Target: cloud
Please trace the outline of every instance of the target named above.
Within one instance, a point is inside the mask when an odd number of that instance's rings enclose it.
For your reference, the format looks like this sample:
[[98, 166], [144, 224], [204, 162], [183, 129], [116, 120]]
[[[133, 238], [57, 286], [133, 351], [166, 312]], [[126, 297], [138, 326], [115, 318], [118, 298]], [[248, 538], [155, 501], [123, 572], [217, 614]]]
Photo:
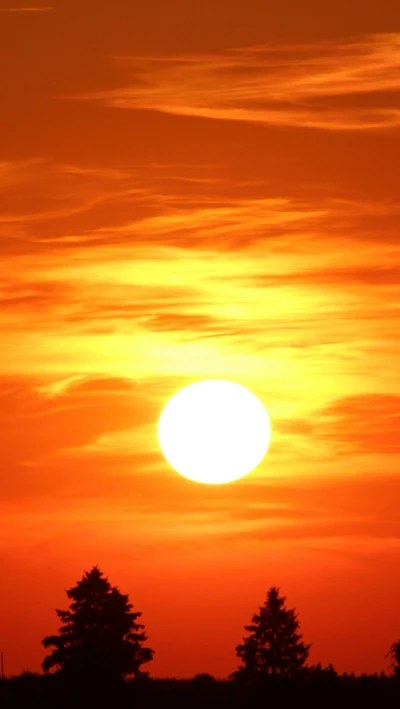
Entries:
[[138, 387], [134, 380], [120, 377], [94, 377], [79, 375], [41, 385], [37, 389], [38, 392], [48, 398], [57, 398], [66, 394], [95, 394], [93, 395], [108, 393], [125, 393], [129, 394], [136, 391]]
[[80, 98], [94, 99], [118, 108], [153, 110], [171, 114], [221, 120], [243, 121], [285, 127], [299, 127], [338, 131], [353, 131], [397, 129], [400, 124], [399, 76], [400, 62], [400, 34], [387, 33], [305, 44], [288, 45], [282, 44], [237, 49], [214, 55], [185, 55], [153, 57], [117, 57], [113, 59], [118, 66], [131, 69], [133, 77], [131, 86], [90, 94]]
[[[400, 455], [400, 440], [399, 436], [400, 422], [400, 394], [379, 394], [364, 394], [356, 396], [343, 397], [320, 412], [319, 421], [321, 435], [346, 444], [353, 453], [373, 454]], [[318, 425], [316, 432], [318, 436]]]
[[108, 201], [119, 199], [134, 199], [140, 195], [143, 199], [143, 188], [135, 184], [137, 179], [134, 172], [114, 169], [104, 169], [86, 168], [73, 165], [61, 164], [44, 160], [32, 160], [0, 163], [0, 183], [3, 207], [0, 222], [7, 225], [28, 223], [32, 226], [40, 221], [40, 230], [47, 220], [66, 219], [92, 210]]
[[[52, 182], [68, 203], [84, 206], [86, 198], [97, 204], [90, 214], [81, 210], [72, 229], [52, 193], [42, 214], [53, 214], [52, 219], [26, 215], [16, 253], [6, 252], [0, 262], [2, 274], [0, 322], [9, 344], [0, 355], [2, 373], [32, 377], [48, 398], [85, 386], [106, 386], [100, 382], [130, 380], [158, 382], [157, 406], [179, 385], [201, 376], [224, 376], [238, 379], [245, 385], [257, 387], [274, 416], [275, 436], [292, 455], [326, 460], [332, 452], [332, 438], [323, 436], [317, 449], [303, 432], [283, 430], [285, 420], [312, 422], [321, 402], [337, 399], [338, 390], [354, 393], [367, 375], [369, 389], [381, 390], [397, 370], [397, 348], [393, 317], [399, 293], [397, 276], [396, 209], [392, 204], [321, 196], [315, 201], [280, 197], [235, 199], [215, 193], [198, 200], [162, 193], [160, 187], [140, 182], [135, 172], [45, 165], [22, 169], [8, 169], [8, 200], [15, 203], [22, 189], [23, 200], [38, 169], [42, 187]], [[123, 192], [133, 186], [138, 196], [129, 203], [129, 219], [119, 211]], [[394, 218], [384, 235], [379, 228], [369, 230], [372, 215]], [[108, 194], [112, 207], [109, 227], [101, 225]], [[277, 401], [288, 399], [292, 402], [287, 410], [280, 412]], [[151, 214], [145, 200], [157, 202], [157, 214]], [[385, 372], [381, 371], [382, 347], [385, 351]], [[123, 420], [121, 430], [130, 430], [130, 422]], [[293, 403], [293, 391], [303, 404]], [[93, 445], [92, 438], [81, 443]]]
[[[25, 382], [27, 397], [23, 408], [18, 397], [7, 401], [2, 413], [8, 424], [4, 431], [3, 465], [23, 476], [38, 474], [46, 490], [46, 476], [64, 474], [63, 490], [68, 489], [68, 470], [74, 490], [86, 487], [75, 468], [103, 475], [102, 490], [111, 490], [104, 478], [133, 473], [143, 477], [166, 474], [152, 426], [167, 399], [182, 386], [202, 377], [228, 377], [252, 389], [264, 402], [272, 419], [273, 437], [269, 453], [254, 475], [254, 479], [315, 477], [347, 475], [351, 465], [372, 476], [382, 465], [389, 474], [397, 464], [394, 451], [389, 462], [388, 435], [376, 436], [373, 456], [369, 456], [361, 420], [342, 417], [358, 404], [348, 401], [341, 410], [337, 400], [364, 394], [398, 394], [398, 335], [394, 323], [399, 295], [398, 207], [389, 200], [365, 200], [354, 195], [339, 196], [328, 189], [295, 197], [258, 186], [255, 195], [242, 196], [239, 180], [203, 182], [204, 167], [170, 166], [174, 184], [167, 183], [159, 166], [123, 169], [32, 161], [3, 164], [0, 176], [9, 221], [0, 225], [13, 248], [5, 248], [1, 258], [0, 325], [7, 346], [0, 350], [0, 370], [9, 380]], [[193, 180], [189, 194], [181, 189], [187, 174]], [[346, 426], [354, 432], [354, 440], [345, 436]]]
[[4, 8], [0, 9], [0, 12], [7, 13], [32, 13], [49, 12], [54, 10], [54, 7], [50, 6], [40, 6], [38, 7], [24, 7]]

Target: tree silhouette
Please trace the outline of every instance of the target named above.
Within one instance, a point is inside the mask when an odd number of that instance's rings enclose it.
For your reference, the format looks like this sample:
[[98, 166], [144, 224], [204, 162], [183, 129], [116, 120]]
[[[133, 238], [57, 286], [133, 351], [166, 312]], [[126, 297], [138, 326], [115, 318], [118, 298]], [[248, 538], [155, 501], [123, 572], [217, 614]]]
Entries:
[[391, 667], [393, 668], [395, 677], [400, 680], [400, 640], [393, 643], [390, 648], [388, 653], [387, 653], [386, 657], [390, 656], [392, 660]]
[[86, 572], [76, 586], [66, 591], [68, 598], [72, 600], [69, 610], [55, 610], [63, 625], [59, 630], [59, 635], [47, 636], [42, 642], [45, 648], [53, 646], [55, 650], [42, 662], [42, 668], [46, 673], [53, 669], [57, 673], [75, 677], [83, 677], [89, 680], [117, 680], [130, 675], [134, 677], [148, 675], [139, 668], [152, 659], [153, 650], [142, 645], [147, 639], [143, 630], [144, 626], [136, 622], [141, 613], [132, 611], [133, 606], [128, 601], [128, 596], [121, 594], [116, 587], [112, 587], [96, 565], [90, 572]]
[[309, 676], [313, 682], [332, 682], [338, 680], [338, 674], [332, 664], [330, 662], [327, 667], [323, 667], [319, 661], [317, 664], [309, 668]]
[[311, 645], [303, 645], [302, 636], [298, 633], [299, 623], [294, 609], [288, 610], [284, 607], [286, 598], [279, 595], [279, 588], [271, 587], [267, 594], [266, 602], [252, 618], [252, 624], [244, 627], [250, 633], [236, 648], [236, 653], [241, 660], [242, 664], [236, 672], [232, 674], [230, 678], [256, 681], [271, 676], [295, 677], [303, 674], [306, 670], [305, 665]]

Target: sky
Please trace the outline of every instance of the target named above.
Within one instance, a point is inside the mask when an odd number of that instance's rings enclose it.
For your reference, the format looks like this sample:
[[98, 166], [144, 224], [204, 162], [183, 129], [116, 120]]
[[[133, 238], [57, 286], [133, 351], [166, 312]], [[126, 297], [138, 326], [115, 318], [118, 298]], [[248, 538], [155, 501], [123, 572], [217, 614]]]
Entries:
[[[400, 180], [400, 5], [389, 0], [366, 4], [363, 0], [167, 0], [55, 0], [49, 5], [0, 1], [0, 136], [0, 471], [0, 641], [6, 675], [39, 668], [46, 652], [40, 642], [60, 626], [54, 609], [68, 607], [66, 591], [96, 564], [141, 612], [155, 660], [146, 668], [156, 677], [190, 677], [203, 671], [224, 679], [239, 666], [234, 650], [271, 586], [278, 585], [288, 608], [296, 608], [305, 643], [311, 643], [310, 662], [332, 663], [339, 672], [378, 672], [390, 669], [386, 653], [400, 635], [400, 437], [399, 315], [400, 311]], [[266, 405], [273, 433], [268, 454], [253, 472], [233, 484], [207, 486], [182, 478], [164, 460], [157, 442], [157, 420], [170, 397], [185, 385], [207, 378], [227, 379], [248, 387]]]

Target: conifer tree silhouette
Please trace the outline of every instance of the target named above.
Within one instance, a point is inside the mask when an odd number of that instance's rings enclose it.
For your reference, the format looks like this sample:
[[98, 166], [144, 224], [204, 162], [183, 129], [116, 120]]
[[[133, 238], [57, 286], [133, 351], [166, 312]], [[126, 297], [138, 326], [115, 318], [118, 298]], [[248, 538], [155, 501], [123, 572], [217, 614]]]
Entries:
[[272, 586], [267, 593], [266, 602], [252, 618], [252, 624], [244, 627], [250, 633], [236, 648], [236, 652], [242, 663], [238, 670], [230, 676], [235, 679], [261, 680], [268, 676], [274, 676], [295, 677], [303, 674], [306, 670], [305, 665], [311, 645], [304, 645], [301, 635], [298, 631], [299, 623], [294, 609], [286, 610], [285, 605], [286, 597], [280, 597], [278, 588]]
[[117, 587], [112, 587], [98, 567], [94, 566], [90, 572], [86, 572], [76, 586], [66, 591], [68, 598], [72, 600], [69, 610], [55, 610], [63, 625], [59, 630], [59, 635], [47, 636], [42, 642], [45, 648], [53, 646], [55, 650], [43, 660], [42, 667], [46, 673], [54, 669], [56, 673], [88, 679], [117, 680], [130, 675], [134, 677], [148, 675], [139, 668], [152, 659], [153, 650], [142, 645], [147, 639], [143, 631], [144, 626], [136, 622], [141, 613], [132, 611], [133, 606], [128, 601], [128, 596], [120, 593]]
[[387, 653], [386, 657], [390, 657], [392, 660], [391, 667], [393, 668], [395, 677], [400, 680], [400, 640], [393, 643], [390, 648], [388, 653]]

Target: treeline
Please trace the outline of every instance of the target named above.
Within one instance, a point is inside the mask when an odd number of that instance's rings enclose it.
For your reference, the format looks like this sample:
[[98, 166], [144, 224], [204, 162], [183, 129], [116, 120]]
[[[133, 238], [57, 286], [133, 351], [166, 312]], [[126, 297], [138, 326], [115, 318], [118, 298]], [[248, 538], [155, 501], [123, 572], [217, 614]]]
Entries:
[[397, 709], [400, 705], [400, 683], [393, 677], [374, 675], [355, 677], [351, 675], [343, 675], [332, 681], [321, 680], [280, 678], [270, 679], [259, 685], [244, 685], [231, 680], [200, 679], [182, 680], [143, 678], [114, 685], [100, 681], [89, 684], [63, 680], [60, 676], [25, 673], [19, 676], [0, 682], [0, 709], [96, 709], [103, 706], [112, 709], [251, 709], [284, 709], [292, 707], [308, 709], [367, 709], [372, 706], [381, 709]]
[[155, 653], [148, 645], [144, 625], [138, 621], [142, 613], [134, 610], [128, 597], [111, 585], [96, 565], [66, 593], [70, 601], [69, 610], [55, 610], [61, 622], [58, 634], [44, 637], [42, 644], [50, 651], [42, 663], [43, 674], [27, 672], [0, 682], [0, 707], [93, 706], [106, 700], [118, 709], [118, 706], [179, 707], [222, 706], [247, 707], [254, 703], [284, 706], [291, 702], [321, 703], [325, 706], [350, 705], [375, 702], [379, 707], [400, 706], [400, 640], [393, 643], [386, 656], [391, 658], [392, 675], [339, 675], [331, 664], [325, 667], [307, 664], [311, 644], [305, 644], [299, 629], [299, 622], [295, 609], [286, 609], [286, 599], [275, 586], [269, 589], [264, 603], [253, 616], [250, 624], [245, 626], [246, 635], [236, 648], [239, 665], [226, 681], [217, 681], [209, 674], [198, 674], [191, 680], [152, 680], [147, 669]]

